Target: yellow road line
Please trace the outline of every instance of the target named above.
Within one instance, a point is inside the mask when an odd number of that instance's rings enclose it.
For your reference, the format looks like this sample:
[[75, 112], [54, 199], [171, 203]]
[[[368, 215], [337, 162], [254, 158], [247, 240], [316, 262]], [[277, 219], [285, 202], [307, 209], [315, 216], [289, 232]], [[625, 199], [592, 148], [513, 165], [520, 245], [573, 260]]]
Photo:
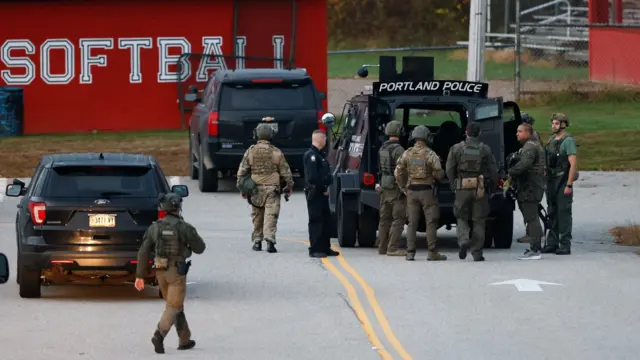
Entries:
[[347, 262], [341, 254], [337, 257], [339, 262], [346, 271], [354, 277], [364, 290], [370, 304], [380, 325], [382, 328], [387, 338], [403, 360], [413, 359], [404, 348], [393, 332], [388, 321], [375, 297], [374, 290], [369, 285]]
[[[353, 308], [369, 340], [383, 360], [393, 360], [393, 358], [386, 350], [377, 336], [369, 319], [364, 309], [355, 289], [348, 279], [346, 278], [330, 260], [326, 258], [322, 258], [321, 260], [324, 266], [338, 279], [345, 289], [349, 298], [353, 304]], [[282, 239], [286, 241], [295, 242], [309, 245], [310, 242], [296, 239]]]

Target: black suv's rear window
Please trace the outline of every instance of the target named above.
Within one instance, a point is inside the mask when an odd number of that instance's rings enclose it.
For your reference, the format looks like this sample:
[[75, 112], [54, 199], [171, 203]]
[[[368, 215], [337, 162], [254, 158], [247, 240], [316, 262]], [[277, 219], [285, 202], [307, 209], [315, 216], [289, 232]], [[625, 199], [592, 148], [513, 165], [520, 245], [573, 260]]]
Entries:
[[62, 167], [55, 167], [50, 171], [44, 194], [47, 197], [103, 198], [114, 197], [153, 197], [157, 196], [156, 184], [151, 169], [146, 167], [126, 166], [64, 166]]
[[280, 83], [262, 83], [224, 84], [221, 90], [220, 111], [264, 110], [308, 110], [316, 108], [315, 102], [314, 89], [310, 82], [302, 83], [290, 83], [282, 82]]

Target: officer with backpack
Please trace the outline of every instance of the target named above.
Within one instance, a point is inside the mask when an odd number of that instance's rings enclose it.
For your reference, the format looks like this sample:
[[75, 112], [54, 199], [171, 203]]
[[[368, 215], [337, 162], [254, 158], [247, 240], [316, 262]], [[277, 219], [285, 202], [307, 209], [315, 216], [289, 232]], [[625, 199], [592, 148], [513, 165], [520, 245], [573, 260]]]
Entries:
[[401, 158], [405, 150], [399, 142], [402, 130], [402, 123], [396, 120], [389, 122], [385, 128], [385, 134], [390, 137], [380, 148], [379, 155], [380, 183], [375, 185], [376, 190], [380, 195], [380, 204], [379, 237], [378, 252], [380, 255], [397, 256], [407, 256], [406, 251], [400, 249], [400, 244], [405, 223], [406, 223], [406, 203], [407, 197], [400, 189], [395, 179], [394, 172], [398, 158]]
[[203, 240], [192, 225], [184, 221], [181, 215], [182, 199], [178, 194], [170, 193], [160, 196], [159, 207], [167, 212], [165, 217], [151, 224], [143, 236], [143, 243], [138, 253], [138, 260], [135, 284], [136, 289], [141, 292], [144, 288], [144, 279], [147, 275], [151, 251], [156, 255], [153, 261], [162, 296], [166, 302], [166, 306], [151, 340], [156, 353], [164, 353], [163, 341], [173, 325], [175, 325], [179, 340], [178, 350], [186, 350], [195, 347], [195, 341], [191, 339], [191, 333], [184, 312], [184, 302], [186, 294], [186, 278], [191, 262], [186, 260], [194, 253], [202, 255], [206, 246]]
[[[485, 236], [486, 219], [490, 209], [485, 187], [489, 184], [493, 186], [497, 184], [498, 174], [496, 161], [489, 146], [481, 142], [478, 138], [480, 134], [480, 127], [478, 123], [471, 122], [467, 127], [466, 132], [467, 138], [450, 149], [446, 164], [446, 173], [455, 192], [454, 213], [457, 219], [457, 233], [459, 248], [459, 259], [466, 259], [467, 251], [471, 250], [474, 261], [484, 261], [483, 251]], [[469, 224], [470, 219], [473, 223], [472, 235]]]

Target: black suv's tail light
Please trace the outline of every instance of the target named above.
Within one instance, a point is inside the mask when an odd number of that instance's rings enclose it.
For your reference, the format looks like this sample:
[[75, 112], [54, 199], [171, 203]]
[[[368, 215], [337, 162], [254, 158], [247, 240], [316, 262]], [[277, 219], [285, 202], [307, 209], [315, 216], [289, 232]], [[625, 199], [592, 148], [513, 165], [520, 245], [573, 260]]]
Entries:
[[46, 218], [46, 204], [43, 202], [30, 202], [29, 205], [29, 210], [31, 215], [31, 219], [33, 223], [37, 225], [41, 225], [45, 222]]

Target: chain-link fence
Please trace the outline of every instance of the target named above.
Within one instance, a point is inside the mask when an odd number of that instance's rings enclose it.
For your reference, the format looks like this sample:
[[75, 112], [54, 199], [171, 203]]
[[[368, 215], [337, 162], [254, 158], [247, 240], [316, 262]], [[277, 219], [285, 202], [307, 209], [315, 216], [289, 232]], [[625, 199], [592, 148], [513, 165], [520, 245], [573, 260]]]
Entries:
[[[611, 5], [609, 24], [588, 24], [588, 2], [584, 0], [519, 0], [519, 10], [514, 0], [488, 0], [488, 6], [484, 77], [490, 84], [490, 96], [504, 96], [508, 99], [521, 99], [535, 93], [573, 89], [589, 89], [607, 84], [640, 84], [640, 59], [640, 51], [635, 49], [640, 40], [640, 1], [624, 0], [624, 11], [616, 11], [613, 1]], [[430, 56], [435, 57], [436, 79], [465, 79], [467, 71], [467, 39], [461, 39], [455, 45], [439, 46], [329, 51], [329, 78], [354, 78], [358, 67], [364, 64], [376, 64], [380, 55], [405, 56], [409, 55]], [[374, 69], [369, 77], [376, 76]]]

